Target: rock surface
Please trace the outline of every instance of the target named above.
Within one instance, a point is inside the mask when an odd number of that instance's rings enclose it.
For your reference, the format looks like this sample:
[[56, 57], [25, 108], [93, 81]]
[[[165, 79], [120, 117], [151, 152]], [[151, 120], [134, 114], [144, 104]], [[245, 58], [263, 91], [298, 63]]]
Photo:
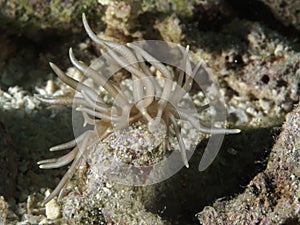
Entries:
[[283, 126], [282, 131], [277, 140], [270, 154], [268, 164], [266, 170], [254, 177], [248, 185], [243, 193], [227, 201], [217, 201], [211, 206], [204, 207], [204, 210], [197, 215], [200, 223], [204, 225], [213, 224], [300, 224], [299, 216], [300, 212], [300, 170], [299, 166], [300, 158], [300, 106], [286, 116], [286, 120]]
[[1, 195], [0, 197], [0, 224], [6, 224], [6, 220], [8, 208], [8, 206], [7, 201], [6, 203], [4, 199]]
[[[52, 31], [58, 30], [66, 32], [68, 31], [77, 32], [81, 29], [80, 25], [81, 15], [83, 11], [100, 18], [102, 11], [102, 7], [95, 1], [84, 1], [80, 0], [62, 1], [47, 1], [47, 2], [38, 0], [22, 1], [8, 1], [0, 0], [0, 27], [8, 31], [9, 34], [18, 33], [21, 31], [31, 39], [36, 39], [45, 38], [44, 34], [48, 36]], [[100, 19], [97, 24], [101, 25]], [[47, 31], [47, 34], [44, 32]]]
[[[298, 49], [291, 40], [287, 40], [284, 36], [260, 23], [252, 22], [244, 20], [233, 20], [222, 27], [221, 31], [200, 32], [189, 32], [186, 36], [187, 43], [191, 43], [195, 42], [198, 47], [197, 52], [200, 58], [204, 59], [215, 75], [224, 91], [227, 100], [229, 116], [240, 126], [254, 127], [261, 126], [271, 126], [278, 121], [282, 121], [286, 113], [290, 111], [299, 100], [300, 74], [300, 55]], [[192, 30], [197, 29], [194, 26]]]

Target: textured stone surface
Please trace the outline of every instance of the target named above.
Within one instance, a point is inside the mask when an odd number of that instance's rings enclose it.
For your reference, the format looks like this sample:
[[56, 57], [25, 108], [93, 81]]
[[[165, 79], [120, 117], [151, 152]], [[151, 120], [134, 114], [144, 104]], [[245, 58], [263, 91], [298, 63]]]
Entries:
[[[166, 153], [162, 150], [155, 154], [156, 146], [154, 141], [144, 141], [154, 139], [160, 144], [162, 135], [153, 135], [149, 134], [146, 124], [142, 126], [130, 127], [124, 131], [113, 133], [101, 142], [97, 141], [90, 147], [90, 151], [81, 167], [76, 173], [74, 182], [70, 184], [67, 196], [62, 199], [63, 214], [64, 218], [72, 224], [82, 224], [86, 223], [90, 224], [96, 221], [101, 221], [102, 223], [125, 224], [168, 224], [160, 218], [162, 217], [147, 211], [145, 207], [147, 203], [152, 201], [155, 197], [155, 186], [147, 186], [143, 187], [119, 184], [114, 179], [114, 177], [121, 177], [132, 178], [125, 169], [120, 169], [120, 164], [119, 160], [124, 163], [129, 163], [138, 167], [156, 163], [151, 160], [160, 160]], [[148, 175], [147, 170], [143, 176], [147, 179]], [[142, 156], [137, 156], [139, 151]]]
[[[41, 38], [45, 33], [40, 31], [48, 30], [48, 32], [52, 30], [69, 31], [77, 31], [81, 29], [80, 22], [82, 13], [85, 12], [92, 17], [95, 16], [99, 18], [101, 14], [102, 10], [101, 6], [95, 1], [84, 1], [80, 0], [64, 1], [42, 1], [38, 0], [6, 1], [0, 0], [0, 27], [10, 33], [23, 33], [32, 38]], [[98, 27], [101, 23], [101, 21], [97, 21]]]
[[0, 197], [0, 224], [4, 224], [2, 225], [6, 224], [6, 220], [8, 208], [8, 206], [7, 201], [6, 203], [4, 199], [1, 195]]
[[[52, 1], [28, 0], [21, 1], [15, 0], [8, 1], [0, 0], [0, 29], [7, 31], [11, 34], [17, 34], [22, 33], [32, 39], [41, 39], [53, 32], [78, 32], [82, 30], [81, 22], [81, 14], [84, 12], [97, 28], [98, 30], [103, 29], [106, 25], [106, 33], [119, 39], [125, 41], [132, 37], [139, 38], [144, 35], [140, 31], [141, 26], [149, 25], [149, 22], [154, 22], [158, 18], [172, 15], [174, 13], [183, 18], [191, 18], [196, 17], [198, 21], [204, 20], [201, 22], [213, 21], [229, 14], [229, 9], [224, 5], [222, 0], [193, 0], [185, 1], [181, 0], [171, 1], [161, 1], [163, 0], [153, 1], [146, 0], [140, 1], [131, 0], [117, 1], [109, 1], [105, 0], [93, 1], [74, 0], [68, 1], [60, 1], [56, 0]], [[152, 17], [155, 13], [159, 16]], [[39, 31], [47, 31], [47, 33]]]
[[[218, 80], [224, 91], [227, 102], [229, 115], [235, 122], [239, 126], [255, 127], [260, 126], [271, 126], [283, 120], [286, 113], [290, 111], [299, 100], [300, 74], [300, 56], [298, 48], [294, 45], [292, 40], [288, 40], [284, 36], [260, 23], [252, 22], [244, 20], [235, 20], [222, 27], [221, 31], [215, 31], [207, 32], [199, 31], [198, 33], [190, 32], [186, 36], [187, 42], [190, 43], [196, 42], [197, 50], [198, 55], [207, 62], [208, 67], [212, 69], [212, 73]], [[197, 28], [192, 27], [192, 31]]]
[[217, 201], [211, 206], [205, 207], [203, 211], [198, 214], [198, 218], [201, 224], [205, 225], [210, 224], [297, 224], [300, 222], [299, 218], [300, 208], [300, 170], [299, 166], [300, 160], [300, 106], [292, 112], [288, 114], [282, 131], [271, 152], [266, 170], [256, 176], [247, 186], [244, 192], [233, 199], [228, 201]]

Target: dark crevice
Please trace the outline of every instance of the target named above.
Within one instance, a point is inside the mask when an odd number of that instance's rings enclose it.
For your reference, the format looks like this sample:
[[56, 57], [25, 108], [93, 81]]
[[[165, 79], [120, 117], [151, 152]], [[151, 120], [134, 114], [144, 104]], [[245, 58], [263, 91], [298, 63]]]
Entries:
[[154, 213], [161, 212], [160, 216], [173, 224], [176, 222], [179, 224], [200, 224], [195, 218], [195, 214], [201, 211], [206, 205], [212, 205], [218, 199], [229, 199], [238, 194], [243, 192], [251, 180], [260, 172], [264, 171], [266, 167], [271, 149], [275, 141], [275, 137], [279, 134], [279, 130], [275, 128], [265, 128], [261, 129], [248, 130], [237, 135], [226, 135], [221, 148], [217, 156], [213, 162], [205, 171], [201, 172], [197, 169], [205, 147], [207, 144], [207, 140], [203, 140], [196, 149], [190, 161], [190, 168], [184, 168], [178, 173], [161, 184], [162, 190], [153, 205], [149, 205], [148, 209]]
[[60, 65], [63, 69], [69, 67], [70, 63], [68, 59], [68, 47], [76, 47], [78, 42], [82, 41], [88, 37], [84, 34], [75, 34], [66, 32], [52, 31], [41, 31], [42, 35], [36, 39], [32, 39], [21, 31], [17, 34], [1, 29], [3, 35], [1, 40], [7, 43], [3, 55], [3, 61], [0, 65], [0, 85], [2, 90], [7, 91], [8, 87], [13, 86], [22, 86], [22, 88], [28, 91], [33, 91], [38, 79], [41, 83], [42, 80], [49, 79], [49, 75], [51, 70], [48, 64], [49, 60]]
[[162, 40], [162, 38], [159, 31], [158, 30], [154, 28], [156, 21], [161, 21], [168, 16], [162, 13], [155, 13], [157, 14], [147, 12], [142, 14], [136, 19], [140, 22], [136, 25], [136, 31], [141, 31], [143, 34], [143, 38], [146, 40]]
[[299, 37], [300, 31], [291, 26], [284, 26], [282, 22], [276, 18], [269, 7], [260, 1], [258, 0], [225, 0], [231, 7], [233, 11], [239, 18], [254, 21], [258, 21], [262, 23], [272, 29], [277, 31], [283, 35], [286, 36], [295, 37], [295, 38]]
[[291, 219], [288, 219], [283, 223], [279, 225], [299, 225], [299, 218], [289, 218]]

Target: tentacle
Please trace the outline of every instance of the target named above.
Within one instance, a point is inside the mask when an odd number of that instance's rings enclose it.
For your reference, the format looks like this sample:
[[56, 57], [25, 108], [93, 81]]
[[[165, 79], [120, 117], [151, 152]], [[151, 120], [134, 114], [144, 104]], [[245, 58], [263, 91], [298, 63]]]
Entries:
[[40, 161], [37, 163], [41, 169], [49, 169], [58, 168], [66, 165], [70, 163], [75, 157], [78, 152], [78, 150], [79, 149], [75, 148], [67, 154], [61, 157], [53, 159], [49, 159]]
[[88, 107], [98, 111], [100, 112], [107, 113], [111, 111], [111, 107], [108, 107], [106, 104], [102, 103], [98, 103], [98, 104], [94, 101], [93, 100], [91, 96], [87, 93], [85, 91], [81, 91], [81, 93], [84, 98], [87, 102], [86, 106], [88, 106]]
[[107, 122], [111, 121], [112, 122], [118, 122], [122, 120], [123, 118], [119, 116], [114, 116], [99, 112], [97, 112], [89, 108], [83, 107], [78, 107], [76, 110], [78, 111], [85, 112], [97, 118]]
[[[202, 63], [200, 60], [196, 65], [192, 72], [191, 73], [189, 72], [187, 73], [187, 77], [185, 82], [183, 86], [183, 89], [187, 92], [189, 92], [191, 88], [193, 81], [194, 78], [202, 64]], [[190, 62], [189, 59], [188, 61]]]
[[83, 25], [85, 29], [86, 32], [91, 39], [96, 43], [103, 46], [106, 46], [106, 42], [107, 43], [110, 41], [105, 41], [101, 39], [98, 37], [97, 36], [92, 30], [89, 25], [86, 18], [85, 13], [82, 14], [82, 19]]
[[93, 32], [88, 23], [86, 17], [84, 13], [83, 12], [82, 18], [83, 24], [86, 31], [89, 37], [96, 43], [100, 45], [108, 47], [111, 50], [113, 50], [117, 52], [124, 57], [128, 61], [130, 65], [135, 64], [137, 61], [135, 55], [125, 46], [124, 45], [109, 41], [101, 39]]
[[[152, 118], [148, 113], [146, 107], [150, 105], [153, 101], [154, 100], [153, 95], [154, 97], [154, 88], [152, 85], [151, 81], [142, 72], [126, 62], [115, 53], [113, 51], [109, 51], [109, 53], [116, 62], [120, 64], [123, 68], [129, 71], [133, 76], [133, 86], [134, 90], [133, 95], [136, 107], [137, 107], [146, 120], [150, 123], [154, 120]], [[146, 96], [143, 92], [144, 86], [146, 89]]]
[[46, 197], [47, 198], [43, 201], [43, 205], [47, 203], [62, 192], [66, 184], [72, 177], [77, 168], [77, 167], [81, 161], [83, 155], [87, 149], [87, 142], [89, 138], [89, 137], [93, 131], [88, 131], [84, 133], [83, 138], [83, 142], [73, 150], [77, 151], [77, 153], [70, 167], [54, 190], [52, 191], [50, 195]]
[[86, 112], [82, 112], [82, 113], [84, 120], [83, 127], [87, 127], [85, 126], [89, 124], [90, 125], [95, 125], [96, 124], [95, 119], [90, 118], [90, 117]]
[[104, 76], [99, 72], [95, 70], [83, 63], [78, 61], [75, 57], [73, 53], [72, 48], [70, 48], [69, 51], [69, 56], [72, 64], [86, 76], [94, 80], [98, 86], [102, 86], [112, 97], [116, 98], [118, 97], [119, 104], [121, 105], [128, 104], [127, 100], [124, 97], [114, 86], [110, 80]]
[[[82, 106], [91, 107], [91, 105], [96, 105], [97, 110], [100, 111], [106, 112], [110, 111], [110, 107], [107, 105], [103, 103], [98, 102], [94, 102], [91, 97], [87, 97], [89, 98], [89, 101], [87, 101], [86, 97], [85, 99], [77, 97], [72, 97], [74, 98], [68, 97], [53, 97], [55, 98], [41, 97], [40, 96], [36, 97], [38, 100], [49, 105], [71, 105]], [[85, 94], [86, 96], [88, 95], [86, 94]]]
[[75, 138], [74, 140], [72, 140], [68, 142], [55, 146], [52, 147], [48, 150], [52, 151], [56, 151], [68, 149], [76, 146], [77, 141], [76, 140]]
[[177, 109], [173, 108], [175, 107], [169, 108], [172, 112], [175, 115], [177, 111], [181, 111], [181, 112], [186, 114], [187, 115], [191, 115], [196, 113], [198, 114], [204, 111], [210, 107], [210, 104], [206, 104], [200, 107], [197, 107], [197, 110], [192, 108], [190, 109], [179, 106], [175, 108]]
[[174, 80], [173, 79], [170, 72], [161, 62], [151, 55], [146, 51], [139, 46], [132, 43], [128, 43], [127, 46], [134, 49], [138, 54], [142, 55], [145, 60], [146, 60], [158, 70], [167, 78], [170, 80]]
[[[82, 154], [80, 153], [82, 152], [78, 151], [79, 152], [76, 156], [68, 171], [65, 174], [56, 187], [51, 193], [43, 202], [43, 204], [46, 204], [61, 192], [61, 191], [69, 180], [70, 180], [74, 173], [81, 159]], [[78, 148], [77, 146], [76, 148]]]
[[[188, 57], [189, 45], [187, 45], [186, 49], [183, 53], [183, 63], [184, 63], [183, 67], [180, 72], [178, 76], [177, 85], [181, 87], [182, 87], [185, 73], [186, 63], [188, 59]], [[180, 45], [179, 48], [181, 49]]]
[[171, 121], [173, 125], [174, 130], [179, 144], [181, 156], [183, 162], [187, 169], [189, 166], [186, 153], [186, 149], [181, 133], [180, 129], [177, 123], [174, 115], [170, 113], [169, 112], [169, 116]]
[[[109, 46], [111, 49], [107, 52], [112, 58], [124, 68], [126, 69], [134, 75], [133, 77], [135, 89], [134, 96], [135, 101], [138, 102], [137, 106], [146, 119], [149, 120], [150, 116], [147, 112], [146, 107], [152, 103], [153, 99], [152, 97], [141, 101], [145, 97], [143, 94], [143, 89], [141, 86], [141, 81], [136, 79], [139, 78], [144, 77], [143, 73], [136, 69], [136, 65], [137, 60], [133, 53], [125, 46], [111, 42], [103, 40], [97, 37], [91, 29], [88, 23], [84, 14], [83, 14], [82, 18], [85, 29], [91, 39], [95, 42], [101, 45]], [[146, 96], [154, 96], [154, 91], [149, 82], [145, 82], [146, 89], [150, 94]], [[123, 58], [120, 58], [114, 51], [118, 52]], [[126, 59], [126, 62], [123, 60]]]
[[[148, 67], [143, 60], [142, 56], [140, 54], [136, 54], [138, 55], [136, 56], [139, 62], [139, 63], [144, 75], [143, 78], [143, 83], [146, 89], [145, 97], [146, 96], [150, 96], [160, 97], [161, 95], [161, 88], [158, 83], [157, 81], [151, 73], [151, 72]], [[148, 99], [145, 108], [153, 102], [153, 97], [149, 100]]]
[[49, 149], [51, 151], [56, 151], [68, 149], [76, 146], [76, 144], [82, 141], [84, 137], [85, 133], [84, 133], [80, 135], [73, 140], [70, 141], [59, 145], [54, 146]]
[[177, 105], [184, 96], [186, 94], [190, 91], [193, 81], [193, 80], [201, 65], [202, 65], [201, 62], [198, 62], [198, 63], [195, 67], [191, 74], [186, 73], [188, 74], [186, 76], [184, 85], [181, 88], [178, 84], [176, 87], [176, 91], [174, 91], [174, 95], [172, 96], [172, 100], [171, 100], [173, 104]]
[[142, 99], [143, 99], [143, 89], [141, 80], [140, 80], [143, 75], [141, 71], [130, 65], [130, 64], [124, 56], [122, 57], [118, 56], [114, 51], [109, 51], [108, 53], [112, 58], [114, 60], [123, 68], [125, 69], [132, 74], [133, 84], [133, 89], [135, 90], [133, 93], [134, 101], [137, 102]]
[[67, 97], [55, 97], [53, 98], [38, 96], [35, 97], [41, 102], [49, 105], [72, 105], [73, 103], [73, 99], [75, 98]]
[[190, 122], [193, 126], [201, 132], [207, 134], [235, 134], [240, 132], [240, 129], [235, 129], [217, 128], [210, 128], [202, 126], [197, 119], [196, 119], [192, 116], [185, 113], [181, 111], [178, 111], [179, 114], [181, 118], [186, 120]]
[[163, 144], [163, 148], [164, 152], [167, 150], [171, 149], [170, 148], [169, 140], [170, 136], [170, 128], [169, 124], [170, 122], [170, 118], [166, 115], [170, 114], [168, 113], [164, 115], [164, 119], [163, 117], [166, 127], [166, 132]]
[[135, 44], [129, 43], [127, 45], [132, 48], [147, 61], [158, 70], [162, 73], [165, 78], [165, 82], [163, 92], [162, 90], [161, 98], [159, 101], [159, 109], [157, 114], [157, 118], [161, 118], [162, 114], [163, 111], [170, 97], [171, 91], [172, 91], [173, 79], [170, 72], [161, 62], [144, 50]]
[[63, 82], [71, 87], [75, 90], [81, 92], [82, 90], [89, 94], [91, 96], [92, 96], [94, 101], [96, 101], [98, 100], [98, 96], [96, 92], [95, 92], [87, 86], [66, 75], [62, 70], [53, 63], [50, 62], [49, 64], [53, 70], [57, 75]]
[[159, 107], [158, 106], [157, 114], [155, 119], [156, 120], [151, 123], [155, 124], [159, 123], [162, 116], [162, 114], [167, 104], [170, 99], [170, 96], [172, 91], [173, 79], [170, 72], [169, 71], [161, 62], [144, 50], [135, 44], [129, 43], [127, 45], [132, 48], [139, 54], [143, 56], [149, 63], [162, 73], [165, 78], [164, 81], [165, 81], [164, 88], [162, 93], [161, 98], [158, 103]]

